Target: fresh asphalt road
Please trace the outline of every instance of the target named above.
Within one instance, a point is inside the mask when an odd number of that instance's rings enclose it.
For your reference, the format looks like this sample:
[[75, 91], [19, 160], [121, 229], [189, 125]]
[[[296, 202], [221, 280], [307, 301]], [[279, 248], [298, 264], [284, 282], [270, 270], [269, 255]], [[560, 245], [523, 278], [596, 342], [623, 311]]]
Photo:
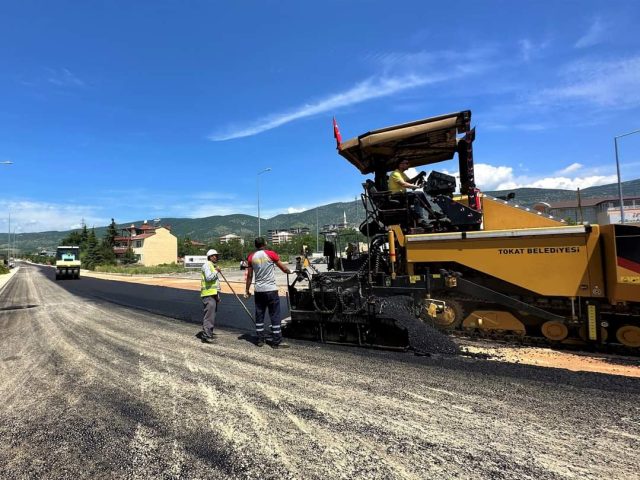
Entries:
[[[262, 349], [243, 339], [240, 330], [222, 330], [213, 345], [196, 341], [200, 311], [198, 293], [85, 278], [78, 281], [54, 282], [52, 269], [24, 264], [0, 293], [0, 472], [2, 478], [261, 478], [271, 479], [520, 478], [534, 479], [637, 478], [640, 447], [640, 383], [637, 379], [516, 365], [455, 356], [416, 357], [412, 354], [332, 346], [293, 341], [290, 350]], [[226, 294], [219, 313], [224, 324], [239, 329], [249, 327], [236, 300]]]

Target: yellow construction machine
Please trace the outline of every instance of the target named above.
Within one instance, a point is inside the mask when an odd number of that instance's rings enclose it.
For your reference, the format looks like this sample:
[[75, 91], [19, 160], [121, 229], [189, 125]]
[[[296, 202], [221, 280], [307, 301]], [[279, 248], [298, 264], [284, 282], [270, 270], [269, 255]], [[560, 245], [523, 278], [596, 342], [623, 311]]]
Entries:
[[[338, 152], [364, 174], [374, 174], [374, 180], [366, 179], [362, 199], [368, 216], [359, 229], [369, 240], [369, 252], [352, 271], [312, 273], [300, 268], [296, 279], [289, 287], [291, 318], [285, 331], [292, 336], [363, 345], [409, 346], [419, 340], [420, 330], [415, 324], [434, 325], [443, 330], [465, 330], [489, 334], [545, 338], [549, 343], [574, 342], [622, 345], [640, 354], [640, 225], [571, 225], [537, 211], [482, 194], [475, 186], [472, 148], [475, 135], [469, 110], [372, 131], [338, 144]], [[458, 154], [460, 181], [459, 191], [454, 176], [434, 171], [420, 178], [422, 189], [411, 193], [391, 193], [388, 189], [388, 174], [405, 158], [413, 168], [453, 159]], [[405, 298], [404, 307], [412, 313], [413, 323], [398, 319], [397, 308], [381, 308], [396, 298]], [[430, 218], [417, 218], [417, 202]]]

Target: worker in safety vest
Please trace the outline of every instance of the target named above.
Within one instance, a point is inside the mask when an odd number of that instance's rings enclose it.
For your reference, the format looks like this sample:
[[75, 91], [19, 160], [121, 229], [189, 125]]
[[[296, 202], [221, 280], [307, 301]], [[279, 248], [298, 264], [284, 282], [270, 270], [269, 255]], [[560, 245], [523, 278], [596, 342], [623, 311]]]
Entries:
[[219, 291], [220, 286], [218, 274], [220, 271], [216, 264], [218, 260], [218, 252], [211, 248], [207, 253], [207, 260], [202, 267], [201, 278], [201, 297], [204, 309], [203, 328], [200, 337], [203, 342], [209, 343], [213, 338], [213, 331], [218, 302], [220, 302]]

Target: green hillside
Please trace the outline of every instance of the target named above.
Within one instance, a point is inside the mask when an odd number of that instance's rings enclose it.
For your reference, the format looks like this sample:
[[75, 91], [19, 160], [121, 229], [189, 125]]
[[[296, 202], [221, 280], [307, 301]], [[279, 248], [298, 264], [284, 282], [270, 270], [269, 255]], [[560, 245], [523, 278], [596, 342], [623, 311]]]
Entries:
[[[503, 196], [513, 191], [517, 194], [513, 201], [525, 206], [531, 206], [536, 203], [541, 201], [549, 203], [571, 200], [577, 200], [577, 192], [572, 190], [549, 189], [535, 188], [519, 188], [521, 189], [496, 191], [486, 193], [495, 196]], [[579, 191], [581, 198], [619, 197], [617, 183], [613, 184], [591, 187]], [[621, 182], [624, 196], [640, 196], [640, 179], [625, 182]]]
[[[258, 226], [257, 217], [239, 214], [192, 219], [188, 218], [163, 218], [161, 224], [170, 226], [173, 233], [180, 237], [187, 236], [195, 240], [210, 242], [220, 236], [231, 233], [246, 237], [257, 236]], [[300, 227], [309, 227], [314, 234], [318, 225], [321, 230], [323, 225], [342, 222], [344, 213], [349, 223], [360, 223], [364, 218], [365, 213], [361, 201], [354, 196], [354, 201], [334, 203], [298, 213], [282, 214], [261, 221], [261, 230], [264, 235], [269, 229], [282, 229]], [[513, 202], [525, 206], [530, 206], [541, 201], [551, 203], [575, 199], [578, 193], [568, 190], [530, 188], [512, 190], [485, 192], [493, 196], [501, 196], [513, 192], [517, 195]], [[35, 251], [55, 248], [70, 231], [52, 231], [48, 232], [17, 234], [16, 247], [22, 251]], [[587, 188], [581, 191], [581, 198], [618, 197], [617, 183]], [[624, 196], [640, 196], [640, 179], [622, 183]], [[7, 236], [0, 233], [0, 250], [7, 249]], [[133, 223], [140, 226], [142, 219], [117, 224], [120, 229]], [[106, 231], [106, 227], [98, 227], [95, 232], [100, 239]]]

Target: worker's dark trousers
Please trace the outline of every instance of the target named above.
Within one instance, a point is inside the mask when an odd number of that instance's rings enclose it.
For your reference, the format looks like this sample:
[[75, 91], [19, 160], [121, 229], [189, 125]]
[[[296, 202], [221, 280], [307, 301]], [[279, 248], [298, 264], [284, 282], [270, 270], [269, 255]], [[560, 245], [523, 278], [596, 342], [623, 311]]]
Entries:
[[211, 336], [213, 332], [217, 308], [216, 296], [207, 296], [202, 298], [204, 310], [203, 325], [203, 330], [206, 335]]
[[271, 330], [274, 344], [278, 344], [282, 341], [281, 329], [280, 306], [280, 301], [278, 291], [271, 291], [269, 292], [256, 292], [254, 297], [256, 317], [256, 330], [258, 338], [264, 340], [265, 336], [264, 327], [264, 320], [266, 311], [268, 308], [271, 325]]

